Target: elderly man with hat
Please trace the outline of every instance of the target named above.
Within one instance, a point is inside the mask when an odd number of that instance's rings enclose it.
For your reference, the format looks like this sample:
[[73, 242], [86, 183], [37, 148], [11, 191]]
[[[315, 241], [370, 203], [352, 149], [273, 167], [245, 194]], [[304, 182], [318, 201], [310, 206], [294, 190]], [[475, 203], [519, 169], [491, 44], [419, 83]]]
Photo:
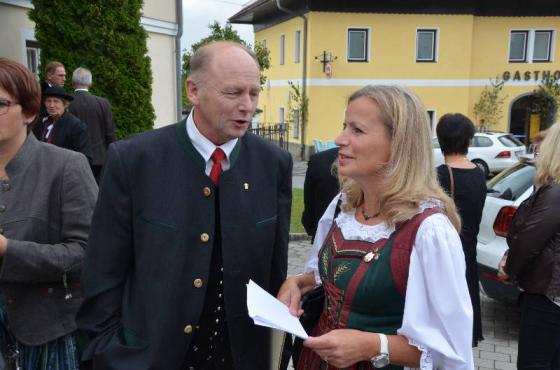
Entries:
[[88, 136], [87, 126], [75, 116], [66, 110], [73, 99], [72, 95], [67, 94], [65, 90], [59, 86], [52, 86], [47, 88], [43, 94], [45, 107], [47, 111], [48, 115], [35, 125], [33, 132], [37, 138], [41, 141], [53, 144], [60, 147], [83, 153], [91, 164], [92, 154]]

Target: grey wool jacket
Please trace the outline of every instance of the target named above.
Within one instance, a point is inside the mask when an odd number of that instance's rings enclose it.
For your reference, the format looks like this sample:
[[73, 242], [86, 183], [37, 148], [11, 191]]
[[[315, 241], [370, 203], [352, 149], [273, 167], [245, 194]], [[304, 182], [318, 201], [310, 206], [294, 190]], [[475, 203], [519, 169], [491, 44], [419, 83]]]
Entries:
[[0, 232], [8, 239], [6, 255], [0, 259], [0, 288], [5, 300], [9, 327], [18, 340], [27, 345], [40, 345], [76, 330], [74, 317], [81, 300], [79, 277], [88, 237], [90, 224], [98, 190], [88, 162], [83, 154], [38, 141], [33, 134], [29, 134], [19, 151], [6, 167], [8, 179], [0, 182]]

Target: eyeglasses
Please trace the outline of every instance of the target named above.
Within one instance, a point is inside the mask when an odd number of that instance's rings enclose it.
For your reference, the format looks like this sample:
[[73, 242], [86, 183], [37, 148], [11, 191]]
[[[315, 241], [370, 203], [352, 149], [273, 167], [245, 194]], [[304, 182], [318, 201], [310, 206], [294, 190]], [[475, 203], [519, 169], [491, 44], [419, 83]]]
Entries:
[[0, 115], [6, 114], [10, 106], [16, 105], [19, 104], [18, 102], [6, 100], [4, 99], [0, 99]]

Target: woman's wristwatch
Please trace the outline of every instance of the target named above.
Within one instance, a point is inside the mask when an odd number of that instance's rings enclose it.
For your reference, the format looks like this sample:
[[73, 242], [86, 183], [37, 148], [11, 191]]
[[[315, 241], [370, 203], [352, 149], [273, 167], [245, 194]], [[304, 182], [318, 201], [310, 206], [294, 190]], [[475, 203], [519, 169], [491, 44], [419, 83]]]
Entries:
[[381, 368], [386, 366], [390, 364], [389, 351], [388, 340], [386, 335], [381, 333], [377, 333], [380, 339], [380, 350], [378, 354], [370, 359], [371, 364], [376, 368]]

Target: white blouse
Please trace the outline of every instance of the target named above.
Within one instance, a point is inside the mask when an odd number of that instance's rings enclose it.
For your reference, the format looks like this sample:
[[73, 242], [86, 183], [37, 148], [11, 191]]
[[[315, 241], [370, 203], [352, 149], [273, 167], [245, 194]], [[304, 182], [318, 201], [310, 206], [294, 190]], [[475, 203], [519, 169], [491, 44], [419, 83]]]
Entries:
[[[465, 277], [465, 260], [459, 236], [447, 217], [440, 212], [426, 218], [419, 227], [411, 254], [402, 327], [396, 332], [408, 338], [409, 344], [416, 346], [422, 352], [419, 369], [426, 370], [444, 369], [449, 370], [474, 370], [472, 347], [472, 332], [473, 318], [472, 307]], [[340, 213], [335, 220], [345, 239], [350, 239], [374, 242], [381, 238], [386, 238], [394, 231], [394, 227], [389, 228], [383, 223], [371, 226], [359, 223], [355, 218], [355, 210]], [[339, 194], [333, 200], [320, 220], [311, 253], [305, 267], [305, 272], [313, 272], [317, 283], [321, 283], [318, 271], [318, 252], [332, 224], [337, 201], [343, 195]], [[430, 201], [422, 204], [418, 212], [438, 206], [438, 201]]]

